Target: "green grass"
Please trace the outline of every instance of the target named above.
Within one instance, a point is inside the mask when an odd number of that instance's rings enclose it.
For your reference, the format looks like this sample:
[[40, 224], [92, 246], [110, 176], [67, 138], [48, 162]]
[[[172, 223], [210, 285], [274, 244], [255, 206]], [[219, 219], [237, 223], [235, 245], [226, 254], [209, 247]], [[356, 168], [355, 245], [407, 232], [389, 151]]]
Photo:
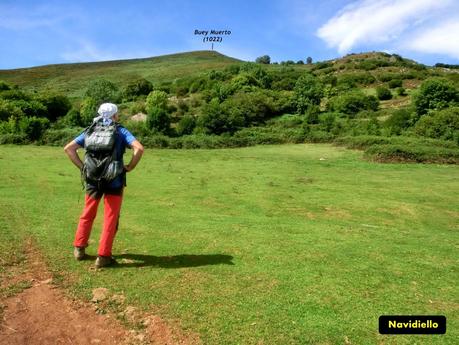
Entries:
[[[346, 338], [353, 344], [454, 344], [459, 334], [457, 253], [459, 214], [459, 167], [454, 165], [380, 164], [364, 161], [361, 152], [323, 144], [302, 144], [215, 150], [147, 150], [138, 168], [129, 175], [119, 230], [113, 252], [122, 263], [116, 268], [92, 271], [93, 261], [75, 262], [72, 256], [72, 241], [77, 220], [83, 206], [83, 197], [78, 172], [67, 159], [60, 148], [28, 146], [0, 146], [0, 167], [2, 174], [0, 213], [1, 226], [24, 236], [29, 235], [36, 239], [52, 271], [64, 287], [81, 298], [89, 299], [93, 288], [106, 286], [112, 293], [124, 293], [128, 303], [153, 312], [169, 320], [178, 320], [183, 328], [198, 333], [205, 344], [344, 344]], [[443, 314], [448, 318], [447, 334], [443, 336], [382, 336], [378, 334], [378, 317], [383, 314]], [[96, 222], [89, 253], [95, 255], [100, 226], [100, 216]], [[2, 230], [0, 242], [9, 239]]]

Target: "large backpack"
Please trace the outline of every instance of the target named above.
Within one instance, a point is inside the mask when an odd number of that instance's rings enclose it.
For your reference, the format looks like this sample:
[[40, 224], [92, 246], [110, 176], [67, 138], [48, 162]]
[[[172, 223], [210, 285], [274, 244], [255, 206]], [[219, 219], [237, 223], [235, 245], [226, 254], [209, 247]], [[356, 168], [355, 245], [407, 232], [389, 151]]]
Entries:
[[86, 182], [99, 187], [106, 185], [112, 181], [121, 174], [124, 170], [122, 162], [117, 160], [116, 146], [115, 142], [119, 125], [113, 122], [107, 125], [103, 124], [101, 119], [87, 128], [85, 132], [84, 146], [86, 151], [84, 161], [84, 165], [82, 171], [82, 177]]

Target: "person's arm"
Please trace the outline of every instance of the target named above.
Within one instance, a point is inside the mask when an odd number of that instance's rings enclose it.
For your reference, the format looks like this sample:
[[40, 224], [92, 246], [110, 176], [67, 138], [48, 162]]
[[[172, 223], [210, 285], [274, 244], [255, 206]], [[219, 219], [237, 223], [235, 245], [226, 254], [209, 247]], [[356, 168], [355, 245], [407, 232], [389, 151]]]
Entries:
[[83, 167], [83, 163], [80, 158], [77, 152], [78, 149], [82, 147], [78, 144], [77, 144], [75, 140], [73, 140], [67, 144], [64, 148], [65, 153], [66, 153], [75, 166], [76, 166], [81, 170]]
[[133, 155], [129, 164], [125, 166], [125, 170], [128, 172], [132, 171], [136, 166], [140, 160], [143, 154], [144, 150], [144, 148], [142, 144], [137, 140], [136, 140], [131, 143], [131, 147], [133, 150]]

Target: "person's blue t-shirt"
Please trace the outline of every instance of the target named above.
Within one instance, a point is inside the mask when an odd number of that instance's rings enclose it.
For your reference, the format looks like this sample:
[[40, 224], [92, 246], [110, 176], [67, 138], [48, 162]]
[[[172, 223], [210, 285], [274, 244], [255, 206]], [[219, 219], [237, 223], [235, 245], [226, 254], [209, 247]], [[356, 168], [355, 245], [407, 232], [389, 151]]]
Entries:
[[[126, 147], [130, 148], [132, 143], [137, 139], [125, 128], [120, 125], [117, 129], [115, 143], [116, 157], [118, 161], [123, 161], [123, 157]], [[114, 189], [119, 188], [123, 186], [123, 176], [121, 175], [114, 180], [110, 183], [108, 187]], [[74, 139], [77, 144], [84, 147], [85, 132], [83, 132]]]

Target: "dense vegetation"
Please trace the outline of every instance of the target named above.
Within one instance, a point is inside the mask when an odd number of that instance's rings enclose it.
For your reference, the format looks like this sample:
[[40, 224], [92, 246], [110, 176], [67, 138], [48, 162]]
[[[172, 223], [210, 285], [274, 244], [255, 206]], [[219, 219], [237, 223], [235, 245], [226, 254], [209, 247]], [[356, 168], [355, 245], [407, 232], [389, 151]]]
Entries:
[[[12, 82], [0, 82], [0, 143], [31, 143], [61, 145], [72, 138], [91, 122], [100, 103], [110, 101], [120, 105], [123, 123], [148, 147], [188, 148], [203, 147], [208, 148], [244, 146], [267, 143], [334, 142], [342, 144], [353, 140], [341, 138], [380, 138], [364, 147], [372, 157], [387, 160], [433, 161], [457, 163], [459, 147], [459, 104], [458, 73], [440, 68], [430, 68], [394, 54], [368, 53], [358, 55], [352, 54], [338, 60], [304, 64], [291, 62], [271, 63], [269, 56], [262, 56], [254, 63], [229, 60], [222, 64], [222, 55], [214, 56], [222, 65], [216, 68], [209, 63], [209, 57], [200, 57], [206, 62], [199, 73], [194, 69], [178, 78], [163, 78], [153, 79], [142, 72], [138, 78], [109, 77], [105, 72], [70, 91], [62, 87], [55, 89], [12, 85]], [[147, 121], [141, 121], [132, 115], [143, 114]], [[170, 69], [174, 69], [173, 58]]]

